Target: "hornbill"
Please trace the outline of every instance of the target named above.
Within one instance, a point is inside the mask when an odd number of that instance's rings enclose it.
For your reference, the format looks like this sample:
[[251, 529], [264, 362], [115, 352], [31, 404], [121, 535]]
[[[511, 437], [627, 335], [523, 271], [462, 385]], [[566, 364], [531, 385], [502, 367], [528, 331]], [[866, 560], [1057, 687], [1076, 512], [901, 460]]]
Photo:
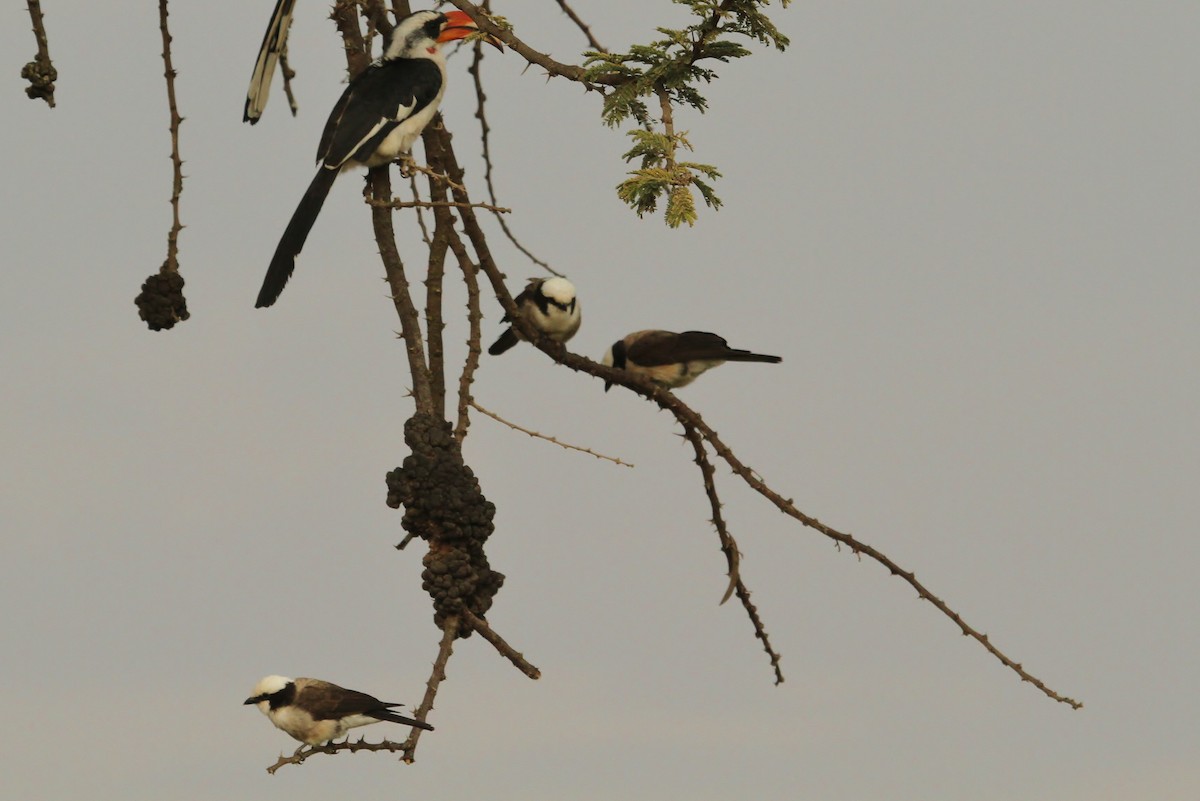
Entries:
[[[581, 325], [581, 309], [576, 297], [575, 286], [563, 277], [533, 278], [514, 300], [520, 312], [537, 330], [554, 341], [564, 343], [573, 337]], [[488, 351], [490, 355], [500, 355], [526, 338], [513, 326], [509, 326], [491, 346]], [[502, 321], [511, 321], [511, 317], [506, 313]]]
[[[318, 149], [318, 170], [282, 235], [269, 266], [255, 307], [269, 307], [276, 301], [294, 270], [295, 261], [339, 172], [356, 166], [377, 167], [406, 154], [436, 113], [446, 86], [445, 62], [439, 45], [462, 38], [478, 31], [473, 21], [462, 11], [418, 11], [399, 21], [382, 56], [350, 81], [328, 118]], [[502, 49], [500, 42], [489, 35], [484, 39]]]
[[[730, 348], [725, 339], [713, 333], [698, 331], [673, 332], [661, 330], [644, 330], [631, 333], [614, 343], [603, 356], [602, 363], [644, 378], [671, 390], [688, 385], [704, 372], [727, 361], [778, 363], [782, 361], [781, 357], [756, 353], [746, 350]], [[613, 382], [605, 381], [605, 392], [611, 388]]]

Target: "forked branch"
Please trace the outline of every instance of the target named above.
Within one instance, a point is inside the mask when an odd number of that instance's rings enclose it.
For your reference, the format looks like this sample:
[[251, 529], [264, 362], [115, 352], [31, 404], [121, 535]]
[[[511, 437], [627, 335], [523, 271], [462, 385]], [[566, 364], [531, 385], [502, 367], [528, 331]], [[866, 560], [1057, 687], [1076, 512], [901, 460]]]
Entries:
[[1083, 707], [1081, 702], [1056, 692], [992, 644], [988, 636], [971, 626], [945, 602], [930, 591], [917, 579], [913, 571], [906, 571], [879, 550], [800, 511], [790, 499], [786, 499], [767, 485], [756, 472], [742, 462], [700, 415], [671, 392], [635, 377], [623, 370], [614, 369], [567, 351], [556, 343], [537, 337], [532, 343], [553, 359], [569, 368], [621, 385], [672, 413], [681, 426], [694, 428], [722, 460], [753, 489], [783, 512], [857, 554], [864, 555], [877, 562], [910, 585], [921, 598], [929, 602], [958, 626], [963, 635], [974, 639], [1003, 664], [1015, 672], [1022, 680], [1030, 683], [1048, 697], [1076, 709]]

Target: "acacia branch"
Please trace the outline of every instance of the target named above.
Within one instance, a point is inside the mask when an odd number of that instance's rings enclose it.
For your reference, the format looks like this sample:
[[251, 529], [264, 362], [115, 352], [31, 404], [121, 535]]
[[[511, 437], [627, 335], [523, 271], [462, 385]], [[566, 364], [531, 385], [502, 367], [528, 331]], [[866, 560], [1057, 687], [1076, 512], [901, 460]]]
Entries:
[[484, 13], [480, 6], [465, 0], [449, 0], [453, 5], [468, 14], [476, 23], [479, 29], [499, 39], [528, 62], [541, 67], [551, 76], [564, 77], [581, 84], [590, 90], [600, 90], [601, 85], [616, 86], [629, 82], [629, 77], [609, 74], [599, 76], [590, 80], [586, 78], [587, 70], [580, 66], [559, 62], [548, 55], [535, 50], [520, 39], [510, 30], [503, 29], [494, 24]]
[[347, 62], [348, 74], [352, 78], [364, 70], [371, 62], [370, 51], [361, 31], [358, 13], [359, 3], [354, 0], [336, 0], [331, 10], [330, 15], [343, 41], [343, 46]]
[[539, 337], [530, 341], [554, 360], [571, 369], [623, 386], [672, 413], [681, 425], [694, 427], [736, 474], [752, 488], [786, 514], [858, 554], [865, 555], [883, 566], [910, 585], [922, 599], [928, 601], [958, 626], [963, 635], [974, 639], [1003, 664], [1052, 699], [1076, 709], [1083, 707], [1082, 703], [1056, 692], [994, 646], [986, 635], [967, 624], [961, 616], [917, 580], [914, 572], [904, 570], [895, 562], [877, 549], [827, 525], [797, 509], [792, 500], [784, 498], [772, 489], [750, 468], [740, 461], [732, 451], [703, 420], [701, 416], [670, 391], [633, 376], [625, 371], [606, 366], [565, 350], [557, 343]]
[[301, 764], [308, 758], [316, 754], [334, 754], [344, 751], [354, 752], [361, 751], [384, 751], [393, 752], [405, 750], [405, 743], [398, 743], [385, 740], [378, 743], [370, 743], [361, 738], [357, 741], [346, 740], [342, 742], [304, 747], [299, 748], [292, 756], [280, 755], [277, 761], [266, 769], [268, 773], [273, 775], [280, 768], [289, 764]]
[[[371, 208], [374, 232], [391, 291], [391, 296], [401, 323], [401, 334], [404, 339], [413, 385], [413, 394], [418, 411], [431, 411], [434, 406], [433, 382], [426, 359], [418, 312], [414, 304], [397, 246], [390, 212], [391, 192], [389, 165], [369, 169], [364, 195]], [[353, 78], [371, 63], [367, 42], [363, 37], [358, 14], [360, 4], [354, 0], [336, 0], [330, 14], [342, 39], [349, 75]]]
[[468, 351], [460, 377], [457, 410], [457, 421], [454, 431], [455, 438], [461, 444], [470, 425], [465, 402], [474, 373], [478, 366], [481, 352], [480, 336], [481, 317], [476, 269], [455, 227], [455, 219], [450, 209], [462, 205], [448, 200], [447, 187], [453, 183], [447, 174], [443, 161], [442, 140], [450, 140], [439, 115], [422, 134], [426, 155], [432, 166], [423, 173], [427, 175], [430, 195], [430, 206], [433, 210], [435, 222], [435, 237], [440, 232], [459, 265], [468, 291]]
[[[432, 710], [436, 696], [442, 682], [446, 679], [445, 669], [453, 652], [453, 645], [458, 634], [459, 622], [458, 617], [450, 617], [445, 620], [443, 627], [443, 634], [430, 676], [426, 683], [426, 690], [421, 703], [414, 711], [414, 716], [418, 719], [424, 721]], [[415, 751], [423, 730], [414, 727], [404, 745], [402, 760], [410, 765], [415, 759]]]
[[470, 388], [479, 365], [482, 351], [481, 338], [482, 316], [480, 305], [480, 293], [477, 275], [479, 267], [471, 260], [464, 244], [456, 231], [451, 230], [450, 246], [460, 266], [468, 296], [467, 304], [469, 333], [467, 342], [468, 351], [459, 380], [457, 417], [454, 435], [461, 446], [470, 424], [468, 405], [470, 397]]
[[[457, 162], [449, 133], [443, 128], [430, 126], [425, 132], [426, 150], [433, 162], [436, 151], [438, 164], [444, 171], [447, 183], [458, 206], [464, 232], [476, 253], [479, 267], [489, 280], [499, 302], [520, 332], [532, 341], [544, 339], [542, 334], [518, 311], [512, 296], [504, 282], [504, 276], [491, 254], [485, 236], [474, 212], [474, 206], [462, 181], [464, 172]], [[547, 338], [548, 346], [558, 345]]]
[[[605, 455], [584, 447], [578, 446], [563, 442], [552, 436], [545, 435], [522, 427], [481, 406], [472, 398], [468, 398], [467, 403], [478, 411], [512, 429], [530, 436], [547, 441], [565, 449], [577, 451], [633, 469], [636, 466], [618, 458]], [[736, 567], [731, 565], [731, 578], [736, 577]], [[733, 588], [732, 582], [730, 588], [722, 602], [727, 599]], [[736, 547], [733, 552], [736, 556]]]
[[294, 94], [292, 85], [292, 81], [296, 76], [296, 71], [291, 68], [288, 58], [286, 39], [279, 53], [279, 66], [281, 71], [283, 87], [293, 118], [298, 114], [298, 103]]
[[556, 0], [562, 10], [581, 31], [584, 35], [590, 47], [594, 50], [600, 52], [608, 52], [606, 48], [597, 41], [590, 28], [574, 11], [564, 0]]
[[[490, 128], [485, 111], [486, 97], [482, 82], [481, 65], [484, 57], [483, 42], [476, 39], [473, 48], [473, 59], [468, 71], [472, 76], [476, 94], [476, 118], [480, 122], [481, 150], [484, 166], [484, 178], [490, 200], [493, 207], [498, 206], [498, 202], [493, 179], [493, 165], [490, 149]], [[554, 275], [562, 277], [560, 273], [551, 268], [549, 264], [538, 258], [518, 240], [510, 229], [505, 219], [497, 214], [497, 221], [502, 231], [512, 244], [532, 262]], [[486, 13], [490, 13], [490, 0], [486, 0], [481, 7]], [[483, 203], [478, 205], [487, 208]]]
[[442, 314], [443, 300], [442, 292], [445, 262], [448, 246], [448, 229], [453, 227], [453, 219], [447, 221], [443, 216], [435, 215], [435, 228], [429, 251], [426, 279], [426, 334], [428, 342], [428, 367], [430, 379], [433, 410], [440, 417], [445, 417], [445, 372], [443, 338], [445, 325]]
[[756, 638], [760, 640], [768, 656], [775, 675], [775, 684], [779, 686], [784, 680], [780, 666], [781, 656], [774, 650], [756, 607], [750, 602], [750, 593], [740, 575], [740, 554], [736, 542], [728, 530], [721, 513], [721, 504], [715, 488], [714, 469], [707, 456], [703, 440], [695, 428], [684, 425], [685, 436], [693, 446], [696, 455], [695, 462], [700, 468], [706, 493], [713, 513], [712, 522], [717, 532], [728, 566], [729, 585], [720, 603], [724, 604], [735, 592], [754, 628]]
[[33, 60], [27, 63], [21, 71], [21, 77], [31, 84], [24, 90], [30, 99], [43, 99], [52, 109], [56, 105], [54, 96], [57, 71], [52, 62], [49, 53], [47, 36], [45, 31], [43, 15], [40, 6], [40, 0], [27, 0], [27, 7], [30, 15], [38, 51]]
[[362, 15], [367, 22], [368, 30], [368, 43], [373, 40], [374, 34], [377, 32], [383, 35], [385, 43], [391, 38], [394, 27], [387, 14], [387, 7], [382, 0], [364, 0]]
[[707, 457], [702, 438], [693, 427], [684, 426], [684, 436], [693, 446], [695, 457], [694, 461], [701, 471], [704, 488], [709, 501], [712, 514], [711, 522], [717, 532], [721, 548], [727, 561], [729, 584], [718, 605], [723, 605], [733, 593], [740, 578], [740, 552], [732, 535], [729, 533], [721, 512], [722, 506], [715, 487], [715, 471]]
[[180, 221], [179, 202], [183, 186], [182, 163], [179, 151], [179, 127], [183, 119], [178, 112], [176, 100], [175, 83], [176, 72], [173, 67], [171, 56], [172, 37], [168, 27], [168, 0], [159, 0], [159, 18], [163, 47], [164, 75], [166, 84], [170, 118], [170, 131], [172, 148], [171, 157], [173, 169], [172, 194], [170, 200], [172, 208], [172, 224], [168, 234], [168, 245], [167, 258], [159, 272], [178, 272], [178, 236], [183, 226]]
[[[413, 394], [418, 412], [432, 412], [434, 405], [433, 381], [425, 355], [425, 349], [419, 321], [419, 313], [412, 298], [410, 287], [396, 244], [391, 214], [386, 205], [372, 205], [371, 211], [375, 234], [395, 307], [401, 323], [401, 335], [404, 339], [413, 385]], [[390, 201], [391, 197], [389, 165], [370, 169], [368, 176], [369, 190], [375, 200]]]
[[[364, 195], [371, 208], [374, 232], [391, 291], [391, 296], [401, 323], [401, 334], [404, 339], [413, 385], [413, 394], [418, 410], [432, 410], [434, 402], [432, 381], [426, 360], [418, 313], [412, 299], [409, 285], [397, 247], [389, 208], [391, 201], [390, 166], [384, 165], [369, 170]], [[342, 38], [349, 76], [354, 78], [371, 63], [368, 44], [363, 36], [359, 21], [360, 3], [355, 0], [336, 0], [329, 14]]]
[[477, 632], [486, 640], [495, 647], [498, 652], [505, 657], [522, 672], [530, 678], [536, 680], [540, 678], [540, 670], [528, 662], [522, 654], [518, 652], [498, 635], [487, 623], [484, 619], [477, 616], [465, 607], [461, 610], [463, 621], [472, 629]]
[[919, 597], [929, 602], [956, 624], [964, 635], [974, 639], [1003, 664], [1051, 698], [1075, 709], [1081, 708], [1083, 704], [1071, 698], [1060, 695], [994, 646], [987, 635], [970, 626], [960, 615], [918, 581], [913, 571], [906, 571], [884, 554], [873, 547], [859, 541], [851, 535], [841, 532], [798, 510], [791, 499], [785, 499], [773, 490], [752, 470], [738, 459], [734, 453], [696, 413], [675, 398], [672, 410], [681, 423], [686, 419], [696, 427], [719, 455], [750, 487], [773, 503], [781, 511], [839, 543], [847, 546], [856, 554], [864, 554], [887, 568], [891, 574], [901, 578], [916, 590]]
[[392, 0], [392, 4], [393, 12], [398, 19], [402, 19], [412, 13], [408, 0]]

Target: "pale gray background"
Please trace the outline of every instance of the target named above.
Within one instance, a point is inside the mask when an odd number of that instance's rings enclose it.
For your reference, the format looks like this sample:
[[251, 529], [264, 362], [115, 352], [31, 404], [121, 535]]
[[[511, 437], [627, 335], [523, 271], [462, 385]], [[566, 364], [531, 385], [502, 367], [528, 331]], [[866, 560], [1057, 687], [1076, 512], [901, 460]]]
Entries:
[[[263, 768], [294, 743], [241, 701], [263, 673], [320, 676], [410, 704], [418, 701], [437, 645], [416, 551], [395, 553], [401, 515], [385, 506], [384, 472], [403, 460], [406, 371], [356, 175], [336, 186], [277, 308], [252, 308], [271, 250], [308, 180], [320, 125], [340, 89], [343, 58], [324, 4], [301, 0], [292, 48], [302, 115], [293, 121], [279, 92], [256, 129], [240, 123], [243, 91], [271, 2], [172, 4], [187, 177], [181, 255], [193, 319], [169, 333], [147, 333], [131, 302], [141, 281], [162, 262], [169, 219], [169, 140], [154, 3], [47, 1], [47, 26], [60, 79], [57, 110], [26, 100], [16, 73], [35, 50], [23, 4], [7, 3], [0, 21], [5, 180], [0, 315], [3, 373], [2, 492], [3, 796], [12, 798], [185, 799], [369, 797], [539, 799], [1196, 799], [1200, 794], [1197, 637], [1200, 230], [1200, 5], [1193, 2], [807, 2], [772, 12], [794, 46], [721, 67], [708, 115], [679, 114], [702, 160], [720, 165], [725, 209], [680, 232], [630, 214], [614, 197], [626, 138], [598, 124], [598, 99], [507, 54], [485, 61], [498, 184], [519, 236], [579, 284], [586, 321], [572, 348], [596, 356], [617, 336], [644, 326], [715, 329], [736, 345], [783, 355], [782, 365], [727, 365], [682, 392], [742, 456], [802, 509], [888, 552], [1040, 678], [1088, 705], [1076, 713], [1023, 684], [898, 580], [795, 525], [720, 469], [719, 483], [755, 596], [789, 680], [774, 688], [766, 660], [737, 604], [718, 607], [724, 568], [691, 455], [667, 414], [522, 348], [484, 363], [474, 389], [481, 403], [526, 425], [636, 462], [630, 471], [476, 420], [465, 449], [499, 515], [489, 554], [508, 579], [490, 618], [545, 674], [531, 683], [476, 638], [459, 644], [415, 767], [376, 753], [317, 758], [269, 777]], [[620, 48], [684, 12], [663, 2], [576, 3], [606, 45]], [[550, 1], [498, 3], [529, 42], [575, 61], [583, 40]], [[464, 54], [456, 56], [445, 111], [465, 160], [478, 140]], [[513, 288], [537, 273], [488, 226]], [[408, 233], [401, 246], [415, 268], [421, 251]], [[469, 180], [481, 200], [481, 167], [471, 156]], [[487, 337], [501, 327], [489, 301]]]

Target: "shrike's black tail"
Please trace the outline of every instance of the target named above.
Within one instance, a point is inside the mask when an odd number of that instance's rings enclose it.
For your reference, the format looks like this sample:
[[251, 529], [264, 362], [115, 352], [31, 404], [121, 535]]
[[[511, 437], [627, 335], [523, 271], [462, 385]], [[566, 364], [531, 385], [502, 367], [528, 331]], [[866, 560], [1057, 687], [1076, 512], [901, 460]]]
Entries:
[[294, 269], [296, 256], [300, 253], [308, 235], [338, 174], [338, 170], [319, 166], [317, 172], [296, 209], [281, 238], [269, 266], [256, 302], [256, 308], [265, 308], [274, 304], [283, 290]]
[[500, 355], [518, 344], [519, 340], [514, 330], [510, 327], [504, 331], [496, 341], [489, 347], [488, 352], [491, 355]]
[[432, 731], [435, 727], [422, 721], [406, 717], [387, 710], [378, 709], [366, 712], [368, 716], [376, 718], [382, 721], [388, 721]]
[[727, 353], [723, 354], [720, 358], [730, 361], [758, 362], [771, 363], [778, 363], [782, 361], [781, 357], [770, 355], [759, 354], [739, 349], [729, 349]]

